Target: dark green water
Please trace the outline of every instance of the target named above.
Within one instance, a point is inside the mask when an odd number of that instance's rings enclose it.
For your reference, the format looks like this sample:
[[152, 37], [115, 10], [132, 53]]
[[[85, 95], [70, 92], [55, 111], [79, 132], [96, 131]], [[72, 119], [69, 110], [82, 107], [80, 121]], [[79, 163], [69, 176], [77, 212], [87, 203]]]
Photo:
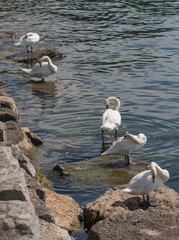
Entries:
[[[62, 194], [69, 194], [83, 207], [85, 203], [93, 201], [109, 187], [121, 183], [121, 175], [107, 170], [107, 176], [104, 180], [100, 169], [98, 174], [98, 165], [94, 163], [95, 172], [85, 168], [84, 160], [100, 156], [102, 150], [101, 135], [99, 126], [101, 115], [105, 110], [104, 103], [105, 97], [112, 96], [120, 97], [122, 122], [119, 131], [119, 137], [127, 131], [137, 135], [141, 131], [147, 136], [148, 140], [144, 148], [132, 154], [132, 158], [149, 162], [154, 161], [170, 172], [170, 178], [167, 185], [179, 192], [179, 149], [178, 145], [179, 141], [179, 67], [179, 1], [173, 1], [81, 1], [54, 1], [18, 1], [0, 1], [0, 31], [16, 32], [21, 35], [27, 32], [37, 32], [41, 38], [37, 48], [43, 48], [58, 47], [63, 53], [63, 58], [54, 60], [58, 68], [58, 73], [48, 78], [45, 84], [33, 84], [28, 82], [31, 78], [19, 70], [26, 65], [6, 60], [0, 61], [0, 72], [6, 92], [15, 99], [18, 108], [20, 112], [20, 125], [28, 127], [42, 138], [45, 143], [37, 151], [40, 161], [41, 168], [51, 181], [56, 192]], [[61, 178], [51, 170], [56, 163], [66, 165], [76, 177]], [[0, 40], [0, 52], [19, 51], [25, 51], [22, 47], [14, 46], [14, 41]], [[74, 236], [79, 240], [84, 240], [86, 236], [83, 230]], [[112, 135], [104, 137], [108, 147], [113, 142]], [[74, 163], [74, 167], [70, 167], [70, 163]]]

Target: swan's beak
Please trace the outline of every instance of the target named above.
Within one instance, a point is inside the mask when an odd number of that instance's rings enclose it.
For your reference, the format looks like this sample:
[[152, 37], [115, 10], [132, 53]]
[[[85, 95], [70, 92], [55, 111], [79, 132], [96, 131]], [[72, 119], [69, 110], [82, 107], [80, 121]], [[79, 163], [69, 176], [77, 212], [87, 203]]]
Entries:
[[38, 62], [40, 66], [41, 67], [42, 67], [41, 63], [38, 59]]
[[155, 176], [153, 176], [153, 183], [155, 183]]
[[106, 109], [109, 109], [109, 105], [106, 105]]

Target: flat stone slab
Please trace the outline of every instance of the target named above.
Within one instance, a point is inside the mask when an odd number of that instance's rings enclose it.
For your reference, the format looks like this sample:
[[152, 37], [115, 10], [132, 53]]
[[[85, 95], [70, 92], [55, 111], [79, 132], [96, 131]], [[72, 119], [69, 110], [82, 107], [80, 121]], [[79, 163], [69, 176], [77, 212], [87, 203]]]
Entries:
[[169, 240], [175, 240], [179, 239], [179, 227], [176, 225], [174, 226], [172, 221], [166, 218], [153, 214], [147, 212], [142, 210], [133, 211], [128, 213], [123, 213], [114, 215], [99, 222], [93, 226], [89, 233], [87, 240], [125, 240], [123, 239], [130, 240]]

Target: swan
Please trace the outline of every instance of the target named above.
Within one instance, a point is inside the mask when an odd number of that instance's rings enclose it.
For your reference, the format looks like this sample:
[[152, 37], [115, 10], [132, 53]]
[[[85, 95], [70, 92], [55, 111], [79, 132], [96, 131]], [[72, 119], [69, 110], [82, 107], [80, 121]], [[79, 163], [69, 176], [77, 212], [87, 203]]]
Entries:
[[57, 66], [54, 65], [51, 60], [48, 56], [43, 56], [42, 58], [37, 61], [39, 62], [32, 67], [34, 68], [29, 69], [25, 68], [21, 68], [21, 70], [27, 73], [32, 76], [37, 78], [41, 78], [42, 80], [43, 81], [44, 81], [44, 77], [47, 77], [51, 75], [56, 73], [57, 71]]
[[[121, 123], [121, 116], [118, 110], [119, 110], [120, 106], [120, 100], [117, 98], [112, 96], [107, 98], [106, 97], [105, 103], [106, 109], [102, 116], [101, 121], [100, 127], [102, 131], [102, 138], [105, 131], [107, 132], [111, 132], [111, 131], [115, 130], [115, 139], [117, 136], [117, 131]], [[111, 109], [109, 109], [110, 102], [114, 102], [115, 104], [113, 108]]]
[[135, 135], [127, 133], [122, 137], [121, 137], [113, 143], [111, 147], [106, 151], [101, 154], [104, 155], [110, 155], [108, 154], [119, 155], [117, 154], [125, 155], [125, 161], [127, 164], [128, 165], [130, 164], [129, 159], [129, 155], [130, 153], [139, 149], [145, 145], [147, 141], [147, 137], [142, 133], [137, 134], [139, 135]]
[[169, 173], [166, 169], [162, 169], [157, 163], [153, 162], [150, 164], [151, 170], [149, 170], [143, 171], [134, 176], [130, 181], [125, 189], [121, 190], [124, 192], [135, 195], [143, 195], [143, 198], [145, 201], [145, 197], [144, 196], [147, 195], [147, 201], [148, 205], [155, 206], [159, 205], [158, 204], [158, 203], [150, 201], [149, 196], [152, 191], [156, 189], [161, 185], [167, 181], [168, 181], [169, 177]]
[[17, 45], [25, 45], [27, 50], [27, 53], [31, 52], [28, 50], [28, 47], [31, 47], [31, 51], [32, 53], [33, 51], [33, 45], [39, 41], [40, 39], [39, 35], [37, 33], [33, 33], [29, 32], [30, 33], [27, 33], [18, 40], [20, 41], [14, 44]]

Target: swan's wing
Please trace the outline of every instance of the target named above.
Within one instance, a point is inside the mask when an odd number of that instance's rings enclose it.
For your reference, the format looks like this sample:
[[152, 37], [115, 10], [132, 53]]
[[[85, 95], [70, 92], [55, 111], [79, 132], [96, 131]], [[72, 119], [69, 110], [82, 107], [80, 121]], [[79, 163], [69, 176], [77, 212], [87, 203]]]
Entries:
[[44, 62], [43, 62], [41, 66], [38, 64], [34, 65], [32, 69], [31, 70], [30, 76], [31, 75], [35, 77], [41, 78], [49, 76], [51, 74], [48, 67], [48, 63]]
[[145, 195], [145, 194], [149, 195], [153, 190], [157, 188], [156, 185], [156, 183], [153, 183], [152, 178], [151, 172], [152, 171], [148, 170], [140, 173], [133, 177], [128, 184], [126, 189], [124, 189], [124, 192], [129, 192], [127, 193], [138, 195]]
[[33, 43], [39, 41], [39, 39], [38, 35], [31, 35], [29, 36], [28, 36], [26, 40], [28, 41], [26, 42]]
[[136, 150], [136, 144], [135, 144], [131, 141], [128, 139], [124, 139], [126, 138], [122, 137], [117, 140], [118, 141], [113, 142], [112, 146], [105, 152], [103, 153], [104, 155], [107, 154], [114, 154], [118, 155], [116, 154], [128, 155], [135, 150]]
[[151, 170], [148, 170], [141, 172], [134, 176], [130, 181], [127, 186], [129, 188], [133, 188], [142, 187], [140, 186], [146, 187], [150, 182], [153, 183], [152, 180]]
[[119, 112], [115, 110], [109, 109], [107, 109], [104, 113], [101, 120], [101, 126], [103, 126], [104, 130], [107, 129], [105, 130], [109, 129], [108, 130], [118, 129], [118, 128], [121, 123], [121, 117]]

